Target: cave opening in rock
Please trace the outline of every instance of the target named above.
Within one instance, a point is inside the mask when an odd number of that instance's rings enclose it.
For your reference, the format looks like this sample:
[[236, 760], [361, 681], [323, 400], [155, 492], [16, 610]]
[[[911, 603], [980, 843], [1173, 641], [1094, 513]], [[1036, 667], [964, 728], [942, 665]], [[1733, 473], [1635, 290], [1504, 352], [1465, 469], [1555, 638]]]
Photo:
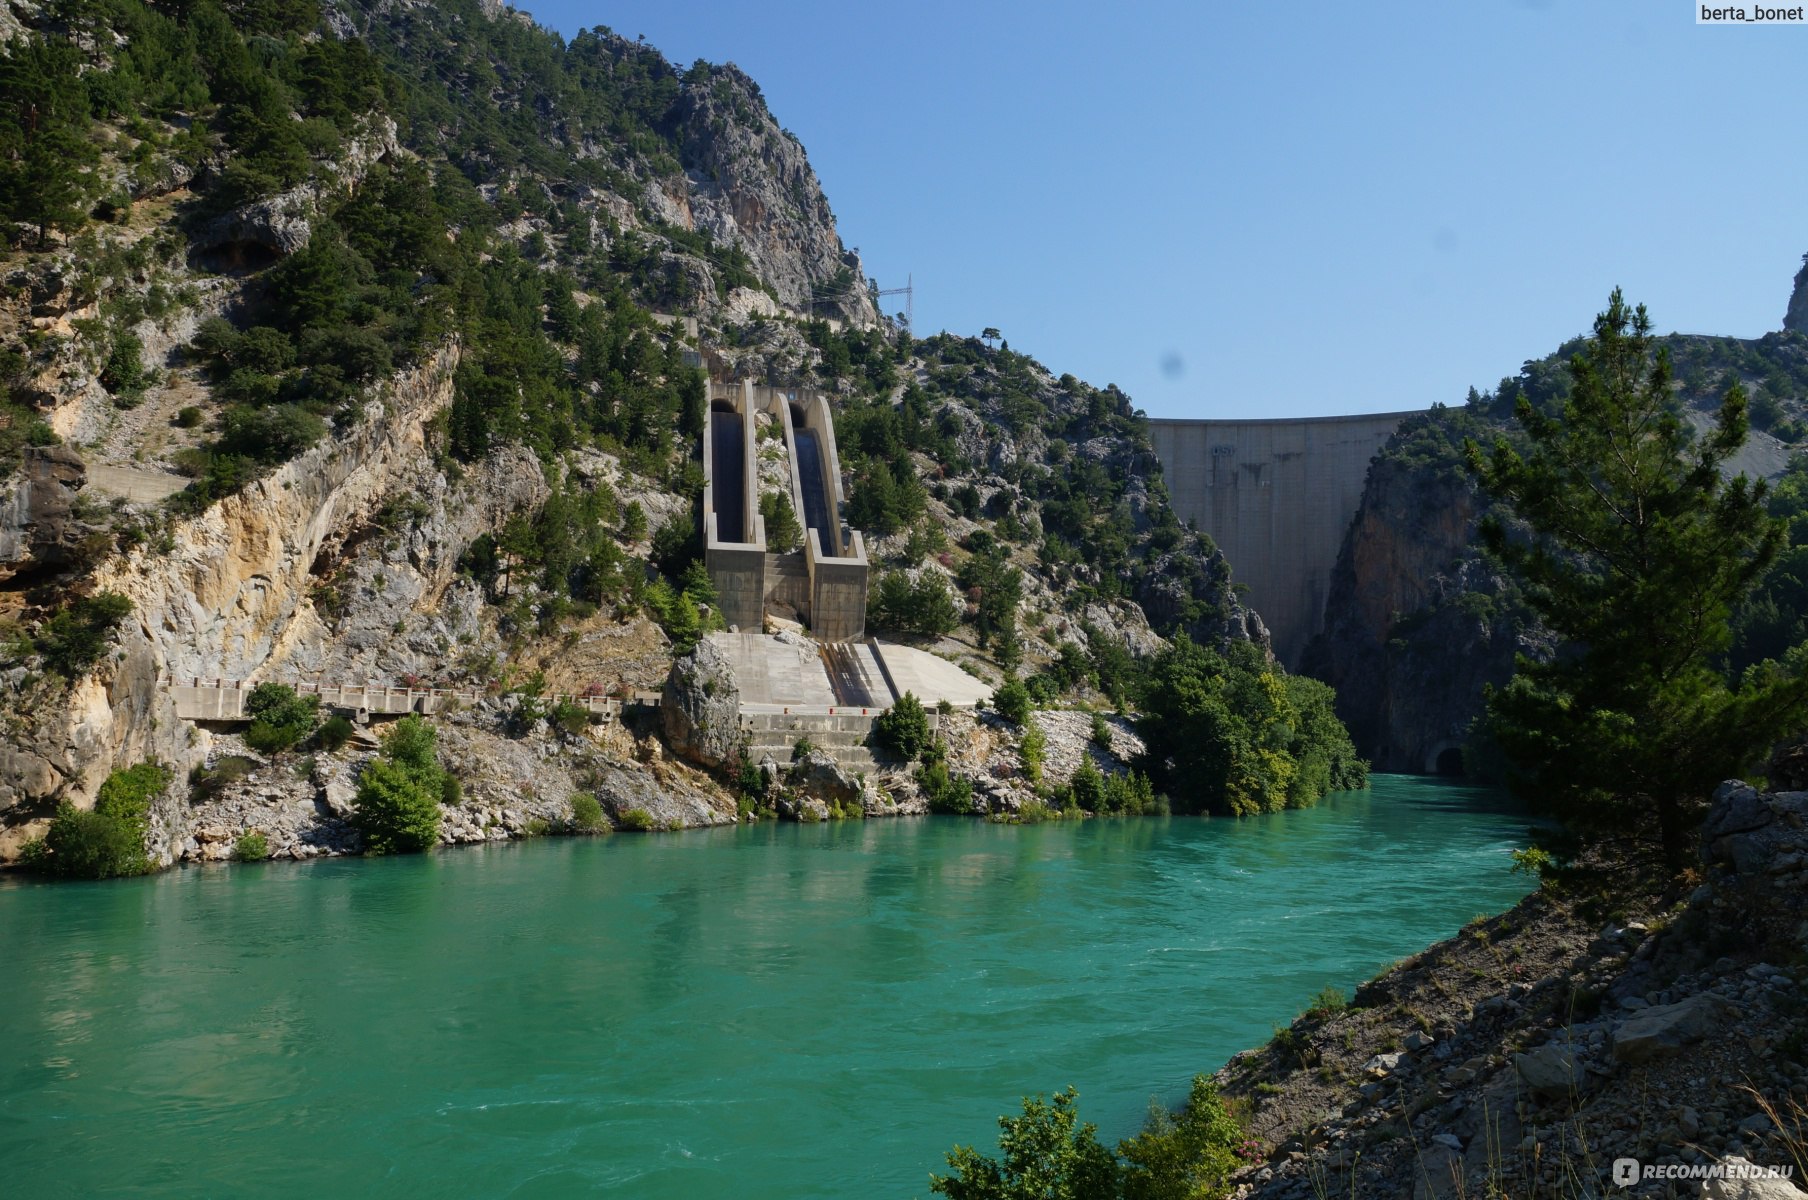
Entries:
[[1460, 776], [1465, 774], [1461, 747], [1448, 747], [1438, 752], [1435, 761], [1435, 773], [1440, 776]]

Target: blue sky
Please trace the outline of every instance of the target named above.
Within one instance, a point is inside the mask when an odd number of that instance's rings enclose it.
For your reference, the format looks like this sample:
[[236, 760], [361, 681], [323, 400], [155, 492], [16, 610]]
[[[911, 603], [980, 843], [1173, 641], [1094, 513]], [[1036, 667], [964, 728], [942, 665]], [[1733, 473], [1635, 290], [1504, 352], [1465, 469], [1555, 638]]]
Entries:
[[735, 61], [759, 82], [776, 117], [806, 145], [846, 240], [887, 288], [914, 276], [918, 333], [1000, 328], [1013, 347], [1096, 384], [1116, 382], [1153, 416], [1287, 416], [1419, 408], [1459, 400], [1585, 329], [1615, 284], [1649, 306], [1659, 329], [1753, 337], [1777, 328], [1808, 242], [1808, 165], [1800, 130], [1808, 109], [1808, 27], [1699, 27], [1689, 0], [1463, 0], [1434, 3], [1077, 3], [735, 3], [676, 0], [540, 3], [527, 11], [566, 35], [596, 23], [645, 39], [678, 63]]

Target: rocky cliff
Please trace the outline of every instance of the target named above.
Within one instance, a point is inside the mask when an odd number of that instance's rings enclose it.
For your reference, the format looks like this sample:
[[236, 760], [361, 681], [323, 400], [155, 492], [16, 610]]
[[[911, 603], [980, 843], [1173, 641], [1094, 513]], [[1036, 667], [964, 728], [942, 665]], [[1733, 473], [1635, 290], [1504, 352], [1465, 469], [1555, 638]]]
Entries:
[[1357, 745], [1379, 771], [1461, 774], [1463, 749], [1487, 686], [1501, 687], [1512, 676], [1515, 654], [1545, 654], [1549, 648], [1510, 582], [1480, 556], [1475, 527], [1487, 504], [1459, 460], [1462, 437], [1486, 435], [1480, 423], [1461, 411], [1439, 410], [1407, 422], [1372, 463], [1361, 504], [1340, 552], [1326, 605], [1326, 628], [1308, 648], [1302, 669], [1337, 689], [1337, 708]]

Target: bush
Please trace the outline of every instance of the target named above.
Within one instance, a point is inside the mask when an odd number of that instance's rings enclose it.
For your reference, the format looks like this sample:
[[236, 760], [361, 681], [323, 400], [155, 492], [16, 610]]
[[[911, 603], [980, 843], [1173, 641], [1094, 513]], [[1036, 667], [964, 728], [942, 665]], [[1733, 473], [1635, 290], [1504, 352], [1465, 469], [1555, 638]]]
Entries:
[[122, 594], [102, 591], [93, 596], [78, 599], [43, 623], [35, 637], [35, 646], [50, 671], [69, 679], [79, 678], [97, 664], [106, 651], [111, 633], [132, 610], [132, 602]]
[[1042, 767], [1045, 760], [1046, 748], [1046, 736], [1039, 726], [1032, 723], [1026, 727], [1020, 740], [1019, 749], [1020, 757], [1025, 774], [1032, 783], [1040, 783], [1042, 778]]
[[260, 833], [250, 832], [239, 837], [234, 845], [233, 858], [238, 862], [254, 862], [266, 860], [270, 857], [270, 849], [266, 837]]
[[960, 1200], [1041, 1200], [1045, 1197], [1085, 1197], [1089, 1200], [1189, 1200], [1228, 1195], [1230, 1175], [1245, 1164], [1240, 1154], [1247, 1136], [1205, 1076], [1195, 1076], [1187, 1104], [1175, 1115], [1153, 1102], [1142, 1132], [1117, 1144], [1115, 1153], [1098, 1141], [1095, 1126], [1078, 1122], [1077, 1093], [1071, 1088], [1046, 1102], [1041, 1096], [1024, 1098], [1022, 1117], [1000, 1117], [1002, 1162], [982, 1155], [972, 1148], [958, 1146], [945, 1157], [956, 1173], [953, 1177], [932, 1176], [931, 1192]]
[[247, 700], [246, 711], [253, 721], [243, 740], [253, 749], [265, 754], [278, 754], [294, 747], [313, 733], [318, 720], [319, 698], [315, 696], [301, 697], [288, 685], [265, 683], [257, 686]]
[[1098, 712], [1091, 715], [1090, 741], [1102, 750], [1110, 751], [1112, 743], [1112, 730], [1108, 722]]
[[1081, 762], [1071, 778], [1069, 786], [1072, 802], [1086, 812], [1098, 813], [1104, 810], [1105, 788], [1105, 779], [1089, 756], [1083, 756]]
[[169, 770], [158, 763], [148, 762], [116, 771], [101, 785], [93, 811], [78, 810], [66, 802], [60, 806], [44, 839], [43, 848], [30, 856], [37, 867], [67, 877], [96, 879], [141, 874], [151, 870], [144, 844], [151, 802], [167, 788], [173, 776]]
[[203, 421], [203, 411], [197, 406], [189, 405], [181, 408], [176, 415], [175, 423], [179, 428], [190, 429], [199, 427]]
[[321, 747], [330, 752], [336, 752], [348, 743], [355, 729], [352, 721], [340, 714], [333, 714], [318, 729], [318, 741]]
[[637, 807], [625, 810], [618, 815], [616, 824], [619, 829], [638, 832], [650, 832], [658, 828], [658, 823], [646, 809]]
[[788, 495], [781, 492], [767, 492], [762, 495], [759, 502], [760, 513], [764, 521], [768, 550], [774, 553], [784, 553], [796, 550], [801, 542], [802, 530]]
[[932, 812], [955, 814], [971, 814], [975, 809], [970, 781], [951, 776], [945, 760], [938, 758], [920, 767], [916, 779]]
[[386, 739], [381, 755], [366, 766], [358, 779], [355, 822], [364, 835], [367, 849], [374, 854], [419, 852], [436, 843], [441, 819], [441, 802], [449, 777], [437, 763], [435, 731], [417, 715], [411, 714], [397, 723]]
[[992, 698], [992, 706], [1002, 717], [1020, 726], [1027, 723], [1031, 709], [1028, 689], [1022, 681], [1012, 678], [996, 689]]
[[872, 736], [878, 744], [900, 759], [907, 761], [914, 760], [930, 743], [931, 736], [926, 711], [912, 692], [907, 692], [875, 720]]
[[589, 726], [591, 714], [586, 707], [568, 700], [561, 700], [551, 708], [547, 715], [549, 722], [566, 733], [574, 736], [581, 735]]
[[573, 794], [571, 801], [573, 828], [585, 832], [593, 832], [607, 828], [601, 804], [595, 795], [585, 792]]

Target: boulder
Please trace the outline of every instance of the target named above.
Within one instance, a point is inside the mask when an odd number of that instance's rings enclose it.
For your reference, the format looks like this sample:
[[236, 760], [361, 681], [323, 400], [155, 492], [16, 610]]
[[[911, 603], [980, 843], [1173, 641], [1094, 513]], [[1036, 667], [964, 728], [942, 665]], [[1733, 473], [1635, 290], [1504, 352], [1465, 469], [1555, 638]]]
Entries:
[[860, 799], [862, 795], [861, 781], [844, 769], [833, 757], [821, 750], [812, 750], [792, 764], [790, 776], [793, 787], [803, 796], [839, 805]]
[[1675, 1055], [1685, 1047], [1706, 1037], [1733, 1008], [1728, 1001], [1712, 993], [1701, 993], [1677, 1003], [1644, 1009], [1627, 1019], [1613, 1034], [1613, 1057], [1618, 1063], [1635, 1064]]
[[1808, 1195], [1785, 1179], [1764, 1176], [1764, 1167], [1755, 1165], [1738, 1156], [1730, 1156], [1720, 1161], [1729, 1169], [1729, 1174], [1741, 1175], [1750, 1173], [1759, 1177], [1710, 1179], [1703, 1182], [1701, 1193], [1703, 1200], [1804, 1200]]
[[690, 653], [675, 659], [664, 686], [660, 710], [667, 743], [674, 752], [704, 767], [724, 771], [738, 768], [745, 740], [739, 721], [739, 693], [733, 668], [725, 653], [707, 637]]
[[1551, 1042], [1514, 1056], [1515, 1071], [1527, 1089], [1541, 1098], [1556, 1099], [1574, 1096], [1580, 1092], [1586, 1080], [1582, 1048], [1569, 1043]]

